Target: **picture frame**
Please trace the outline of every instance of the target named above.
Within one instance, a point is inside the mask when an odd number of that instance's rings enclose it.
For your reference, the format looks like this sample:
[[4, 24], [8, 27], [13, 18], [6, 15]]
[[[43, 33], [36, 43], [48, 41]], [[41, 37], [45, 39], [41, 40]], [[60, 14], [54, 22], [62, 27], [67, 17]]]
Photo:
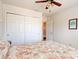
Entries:
[[69, 29], [72, 30], [76, 30], [77, 28], [77, 18], [73, 18], [75, 19], [70, 19], [69, 22]]

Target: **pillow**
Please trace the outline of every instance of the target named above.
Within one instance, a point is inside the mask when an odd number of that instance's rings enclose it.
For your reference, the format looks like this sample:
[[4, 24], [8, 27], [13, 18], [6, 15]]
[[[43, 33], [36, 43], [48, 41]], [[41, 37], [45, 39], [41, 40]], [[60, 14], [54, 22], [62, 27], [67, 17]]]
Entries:
[[7, 56], [8, 51], [10, 46], [9, 42], [7, 40], [1, 39], [0, 42], [0, 59], [5, 59]]

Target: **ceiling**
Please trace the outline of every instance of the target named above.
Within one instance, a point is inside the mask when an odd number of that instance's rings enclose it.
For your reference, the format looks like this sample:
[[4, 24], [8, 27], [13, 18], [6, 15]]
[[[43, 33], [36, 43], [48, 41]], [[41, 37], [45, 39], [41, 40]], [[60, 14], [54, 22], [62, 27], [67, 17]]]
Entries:
[[[42, 12], [46, 14], [50, 14], [50, 12], [49, 11], [45, 9], [47, 3], [35, 3], [35, 1], [40, 1], [38, 0], [2, 0], [3, 2], [4, 3], [14, 5], [20, 7], [29, 9], [37, 11]], [[78, 4], [78, 0], [54, 0], [63, 4], [61, 5], [63, 6], [59, 7], [54, 5], [51, 9], [51, 13], [55, 13], [67, 8], [72, 6], [76, 4]]]

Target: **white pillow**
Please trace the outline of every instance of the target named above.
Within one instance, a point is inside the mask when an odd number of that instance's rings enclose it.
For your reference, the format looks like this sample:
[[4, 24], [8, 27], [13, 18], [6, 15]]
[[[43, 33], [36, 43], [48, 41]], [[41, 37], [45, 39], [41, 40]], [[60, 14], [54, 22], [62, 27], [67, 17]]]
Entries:
[[2, 40], [1, 38], [0, 43], [0, 59], [5, 59], [7, 56], [8, 51], [10, 46], [9, 42], [6, 40]]

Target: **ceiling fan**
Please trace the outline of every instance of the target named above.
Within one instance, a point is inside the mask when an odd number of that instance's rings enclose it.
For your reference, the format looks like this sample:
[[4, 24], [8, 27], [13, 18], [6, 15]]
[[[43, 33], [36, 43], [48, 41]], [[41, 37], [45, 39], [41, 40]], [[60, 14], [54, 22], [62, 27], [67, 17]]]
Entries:
[[[60, 7], [62, 4], [53, 0], [44, 0], [40, 1], [35, 1], [35, 3], [43, 3], [48, 2], [51, 6], [53, 4]], [[49, 7], [49, 5], [47, 5], [45, 9], [48, 9]]]

